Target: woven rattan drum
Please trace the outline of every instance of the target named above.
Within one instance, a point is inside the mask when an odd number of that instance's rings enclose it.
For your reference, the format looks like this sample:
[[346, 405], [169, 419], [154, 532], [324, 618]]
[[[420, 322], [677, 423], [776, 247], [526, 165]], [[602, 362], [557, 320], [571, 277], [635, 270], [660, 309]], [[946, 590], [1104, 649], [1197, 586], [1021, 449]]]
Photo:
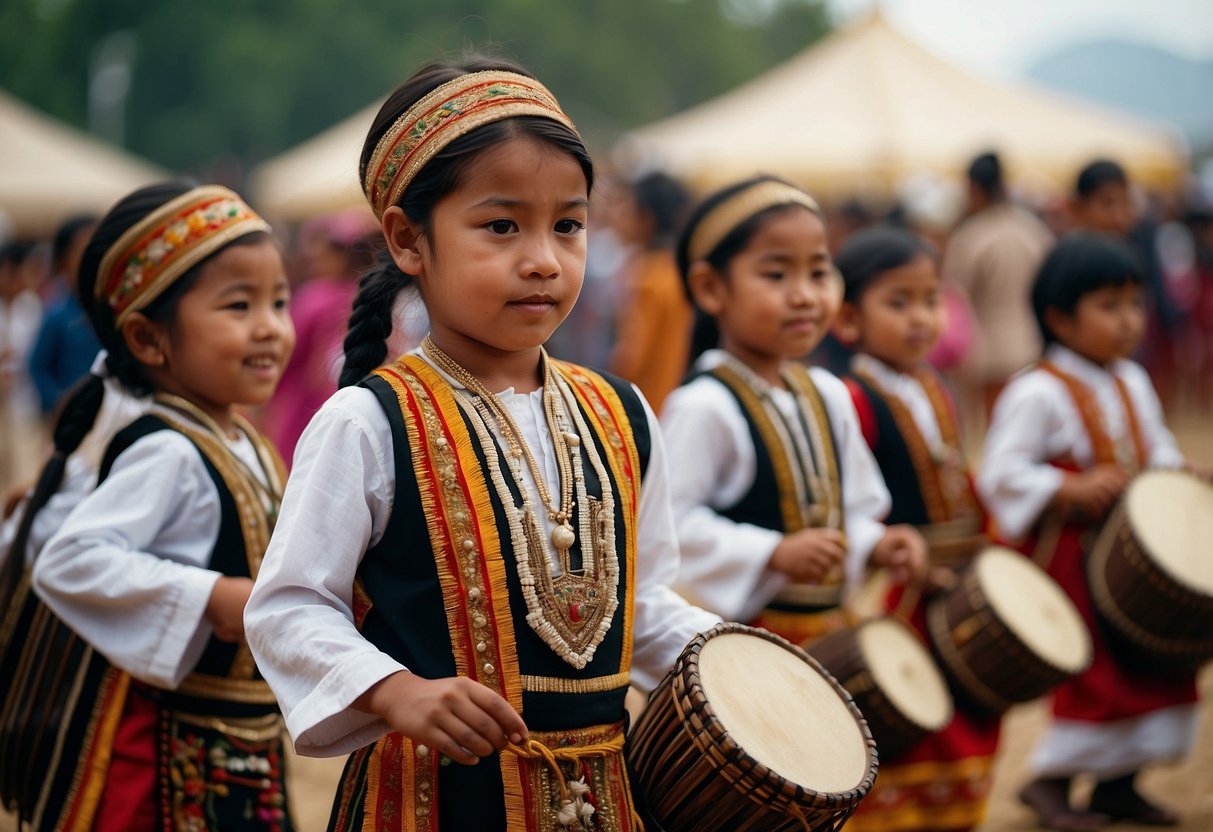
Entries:
[[806, 651], [820, 662], [852, 696], [866, 719], [882, 761], [889, 762], [907, 750], [923, 737], [945, 728], [952, 716], [952, 699], [945, 681], [928, 649], [911, 628], [895, 617], [882, 615], [857, 626], [832, 633], [806, 647]]
[[738, 624], [724, 624], [691, 641], [674, 668], [655, 692], [630, 736], [628, 759], [650, 832], [766, 832], [839, 829], [871, 787], [877, 774], [874, 744], [862, 716], [842, 687], [803, 651], [778, 636]]
[[1000, 714], [1013, 705], [1036, 698], [1088, 666], [1093, 655], [1089, 633], [1076, 608], [1059, 585], [1027, 557], [1008, 549], [993, 546], [982, 551], [960, 575], [956, 586], [928, 604], [927, 619], [931, 645], [955, 693], [982, 709]]
[[1097, 613], [1115, 636], [1142, 658], [1165, 665], [1191, 669], [1213, 657], [1213, 486], [1184, 471], [1154, 470], [1141, 473], [1131, 483], [1097, 539], [1088, 561], [1088, 582]]

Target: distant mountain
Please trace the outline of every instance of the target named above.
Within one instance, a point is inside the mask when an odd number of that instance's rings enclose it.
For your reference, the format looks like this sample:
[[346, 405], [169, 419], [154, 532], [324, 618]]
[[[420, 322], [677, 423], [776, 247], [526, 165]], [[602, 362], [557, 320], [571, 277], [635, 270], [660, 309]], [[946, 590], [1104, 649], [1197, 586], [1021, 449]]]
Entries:
[[1149, 118], [1171, 123], [1185, 134], [1193, 150], [1198, 153], [1213, 151], [1213, 60], [1195, 61], [1150, 45], [1119, 40], [1099, 40], [1071, 45], [1035, 61], [1027, 70], [1027, 76], [1040, 84]]

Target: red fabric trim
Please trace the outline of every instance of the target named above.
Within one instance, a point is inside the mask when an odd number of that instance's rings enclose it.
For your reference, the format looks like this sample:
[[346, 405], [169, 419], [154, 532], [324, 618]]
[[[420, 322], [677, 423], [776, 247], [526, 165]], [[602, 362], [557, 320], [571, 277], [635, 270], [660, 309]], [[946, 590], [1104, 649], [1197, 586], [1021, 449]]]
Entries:
[[139, 686], [133, 682], [114, 739], [111, 761], [96, 812], [92, 832], [157, 832], [159, 814], [157, 753], [156, 747], [159, 717], [157, 705], [139, 690]]
[[858, 381], [847, 376], [843, 380], [850, 394], [857, 413], [862, 434], [870, 449], [874, 451], [879, 440], [879, 432], [874, 409], [866, 393]]

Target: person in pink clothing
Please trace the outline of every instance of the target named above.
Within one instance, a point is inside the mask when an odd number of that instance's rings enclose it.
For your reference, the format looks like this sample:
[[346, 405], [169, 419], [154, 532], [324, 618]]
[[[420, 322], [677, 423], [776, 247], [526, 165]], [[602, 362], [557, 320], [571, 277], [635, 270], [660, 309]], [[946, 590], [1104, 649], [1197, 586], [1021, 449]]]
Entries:
[[311, 418], [328, 397], [335, 393], [342, 363], [342, 344], [353, 299], [357, 291], [357, 278], [370, 263], [370, 238], [379, 231], [371, 214], [361, 209], [351, 209], [310, 220], [301, 229], [297, 256], [301, 282], [292, 299], [291, 314], [297, 334], [297, 348], [265, 413], [265, 430], [275, 443], [289, 467], [297, 440]]

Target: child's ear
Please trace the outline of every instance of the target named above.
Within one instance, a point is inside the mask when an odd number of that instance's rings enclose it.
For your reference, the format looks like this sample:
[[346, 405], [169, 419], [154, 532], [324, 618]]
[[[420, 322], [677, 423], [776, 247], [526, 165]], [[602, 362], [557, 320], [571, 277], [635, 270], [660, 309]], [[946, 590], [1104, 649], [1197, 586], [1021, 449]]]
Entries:
[[166, 364], [168, 356], [167, 352], [168, 342], [167, 330], [163, 325], [155, 322], [139, 312], [132, 312], [121, 326], [121, 333], [128, 350], [141, 364], [151, 367], [161, 367]]
[[842, 301], [832, 327], [833, 335], [844, 345], [850, 347], [855, 345], [862, 337], [862, 330], [859, 309], [855, 303], [848, 301]]
[[1044, 321], [1046, 326], [1055, 338], [1064, 345], [1072, 344], [1075, 333], [1076, 324], [1074, 315], [1066, 313], [1059, 308], [1049, 306], [1044, 311]]
[[421, 275], [424, 262], [423, 252], [425, 244], [425, 239], [422, 228], [409, 220], [399, 206], [392, 206], [385, 212], [381, 223], [384, 236], [393, 261], [406, 274], [416, 277]]
[[719, 316], [725, 308], [727, 285], [724, 277], [704, 259], [691, 264], [688, 271], [687, 280], [691, 295], [696, 305], [705, 313], [713, 317]]

